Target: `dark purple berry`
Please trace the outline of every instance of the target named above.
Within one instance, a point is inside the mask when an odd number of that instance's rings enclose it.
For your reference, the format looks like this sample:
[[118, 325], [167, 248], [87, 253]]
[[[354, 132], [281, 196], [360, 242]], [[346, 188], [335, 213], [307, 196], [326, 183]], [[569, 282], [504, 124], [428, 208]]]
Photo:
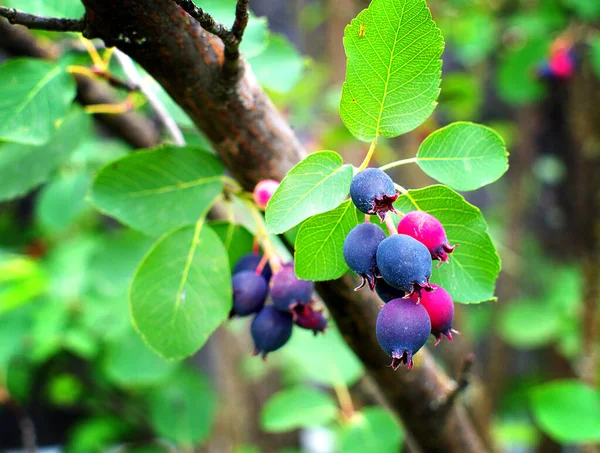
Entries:
[[[454, 313], [454, 304], [451, 296], [445, 289], [437, 285], [431, 284], [436, 291], [424, 293], [421, 298], [420, 303], [426, 310], [430, 318], [431, 324], [431, 334], [435, 336], [436, 340], [434, 346], [435, 346], [443, 339], [442, 335], [446, 336], [452, 342], [452, 332], [459, 333], [458, 331], [452, 328]], [[416, 295], [413, 295], [416, 301]]]
[[312, 298], [314, 287], [314, 283], [310, 281], [298, 279], [295, 274], [293, 266], [286, 265], [273, 276], [270, 283], [270, 289], [271, 297], [275, 306], [280, 310], [289, 312], [295, 306], [299, 304], [305, 304], [310, 302]]
[[260, 311], [264, 305], [268, 292], [268, 285], [265, 279], [251, 270], [248, 270], [235, 273], [232, 279], [233, 297], [233, 302], [232, 315], [245, 316]]
[[409, 236], [401, 234], [395, 234], [388, 237], [381, 242], [378, 248], [376, 257], [378, 269], [381, 275], [388, 284], [409, 294], [416, 292], [420, 294], [422, 287], [431, 291], [431, 286], [429, 280], [431, 273], [432, 260], [429, 252], [423, 244]]
[[449, 261], [448, 255], [459, 245], [450, 245], [447, 238], [445, 231], [441, 223], [433, 216], [422, 211], [411, 211], [401, 219], [398, 225], [398, 233], [410, 236], [417, 240], [426, 246], [431, 255], [432, 259], [440, 260], [440, 263]]
[[[246, 270], [250, 270], [255, 271], [257, 267], [261, 261], [262, 255], [251, 253], [243, 256], [235, 265], [233, 270], [233, 274]], [[268, 263], [267, 263], [263, 269], [261, 275], [265, 278], [268, 283], [272, 276], [272, 271]]]
[[398, 197], [394, 184], [390, 177], [384, 171], [374, 168], [368, 168], [356, 174], [352, 180], [350, 188], [350, 194], [353, 202], [360, 211], [366, 214], [378, 215], [383, 222], [387, 211], [397, 212], [392, 205]]
[[390, 285], [382, 278], [379, 278], [376, 283], [375, 289], [378, 295], [385, 304], [393, 299], [402, 298], [407, 294], [405, 292], [399, 289], [395, 288]]
[[343, 248], [343, 252], [344, 258], [348, 266], [362, 278], [362, 284], [355, 289], [357, 290], [363, 287], [367, 283], [372, 291], [375, 286], [375, 279], [378, 274], [376, 258], [377, 249], [382, 240], [386, 238], [385, 234], [379, 226], [369, 223], [363, 223], [356, 226], [350, 231], [345, 240]]
[[322, 310], [314, 310], [312, 303], [302, 305], [297, 305], [293, 310], [294, 323], [304, 329], [312, 330], [316, 336], [320, 332], [324, 332], [327, 326], [328, 320], [323, 314]]
[[403, 363], [407, 365], [408, 369], [413, 369], [413, 356], [426, 342], [430, 333], [431, 327], [430, 319], [424, 307], [411, 299], [394, 299], [381, 308], [376, 323], [376, 333], [378, 341], [383, 350], [392, 358], [391, 367], [395, 370]]
[[292, 331], [293, 323], [291, 314], [283, 312], [270, 305], [264, 307], [256, 316], [253, 320], [251, 326], [251, 335], [253, 339], [255, 347], [253, 354], [256, 355], [261, 354], [264, 360], [268, 353], [272, 352], [280, 348], [290, 339]]

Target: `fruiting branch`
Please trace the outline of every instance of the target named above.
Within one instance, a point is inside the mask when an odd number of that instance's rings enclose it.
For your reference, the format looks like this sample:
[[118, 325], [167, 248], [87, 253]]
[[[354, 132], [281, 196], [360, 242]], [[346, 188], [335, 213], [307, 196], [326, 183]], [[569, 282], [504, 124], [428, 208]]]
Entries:
[[244, 31], [247, 25], [249, 16], [248, 8], [249, 0], [238, 0], [236, 6], [235, 20], [231, 30], [225, 25], [217, 21], [208, 13], [201, 8], [195, 5], [192, 0], [175, 0], [175, 2], [200, 24], [204, 29], [220, 38], [224, 45], [224, 54], [225, 60], [223, 64], [223, 75], [225, 80], [232, 81], [237, 81], [241, 75], [242, 68], [239, 64], [239, 47], [242, 41]]
[[4, 6], [0, 6], [0, 16], [6, 18], [12, 25], [22, 25], [30, 29], [50, 31], [61, 32], [77, 32], [82, 33], [85, 29], [85, 21], [82, 19], [72, 19], [45, 17], [31, 14], [20, 11], [14, 8], [9, 8]]

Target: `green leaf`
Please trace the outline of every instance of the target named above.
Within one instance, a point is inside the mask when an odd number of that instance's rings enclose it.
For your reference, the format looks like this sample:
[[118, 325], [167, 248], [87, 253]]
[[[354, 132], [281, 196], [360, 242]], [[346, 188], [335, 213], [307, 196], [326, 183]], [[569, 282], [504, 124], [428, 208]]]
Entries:
[[477, 303], [494, 299], [495, 282], [500, 270], [500, 259], [487, 232], [487, 225], [479, 209], [465, 201], [463, 197], [445, 186], [435, 185], [423, 189], [411, 190], [405, 195], [401, 195], [395, 205], [398, 210], [405, 213], [412, 210], [422, 210], [436, 217], [444, 226], [450, 244], [460, 244], [450, 256], [450, 261], [433, 270], [431, 281], [443, 287], [451, 294], [455, 302], [468, 303]]
[[349, 165], [343, 165], [342, 156], [332, 151], [321, 151], [308, 156], [290, 170], [267, 205], [265, 217], [269, 231], [274, 234], [281, 234], [311, 216], [328, 211], [336, 207], [348, 196], [350, 184], [353, 176], [353, 168]]
[[289, 93], [297, 84], [300, 81], [304, 67], [304, 62], [302, 57], [290, 42], [284, 36], [272, 34], [269, 38], [268, 44], [264, 51], [249, 60], [257, 79], [262, 86], [267, 89], [279, 93]]
[[88, 190], [91, 185], [91, 180], [90, 176], [84, 173], [74, 173], [72, 174], [54, 179], [43, 188], [37, 200], [35, 208], [35, 213], [38, 221], [43, 230], [50, 234], [63, 232], [77, 220], [77, 218], [90, 206], [85, 197]]
[[334, 399], [325, 393], [304, 386], [282, 390], [269, 399], [263, 408], [260, 415], [261, 427], [268, 432], [284, 432], [307, 426], [317, 426], [326, 424], [334, 418], [337, 412], [337, 406]]
[[205, 343], [212, 332], [227, 318], [232, 305], [231, 278], [227, 252], [216, 234], [200, 220], [195, 226], [182, 227], [161, 237], [145, 257], [137, 270], [130, 287], [130, 302], [132, 318], [137, 329], [151, 348], [166, 359], [179, 359], [193, 354]]
[[42, 60], [26, 59], [12, 59], [0, 65], [0, 84], [4, 93], [0, 99], [0, 140], [12, 141], [32, 145], [41, 145], [49, 142], [68, 112], [76, 93], [75, 83], [72, 77], [59, 66]]
[[7, 6], [16, 8], [27, 12], [50, 17], [55, 17], [77, 19], [81, 18], [85, 12], [83, 5], [80, 0], [4, 0], [3, 4]]
[[111, 381], [120, 386], [124, 387], [157, 385], [164, 381], [173, 371], [176, 366], [176, 362], [167, 362], [148, 348], [131, 327], [125, 334], [116, 338], [108, 344], [103, 363], [103, 371]]
[[531, 391], [530, 398], [534, 419], [543, 431], [557, 442], [568, 444], [576, 444], [600, 442], [600, 392], [593, 388], [579, 381], [571, 380], [555, 380], [536, 387]]
[[368, 8], [362, 11], [345, 29], [343, 42], [347, 58], [347, 70], [340, 107], [341, 118], [352, 134], [360, 140], [370, 141], [379, 136], [394, 137], [414, 129], [429, 117], [436, 105], [441, 79], [441, 56], [444, 44], [440, 31], [436, 26], [424, 0], [373, 0]]
[[430, 134], [422, 143], [417, 154], [417, 162], [423, 171], [431, 177], [457, 190], [465, 191], [474, 190], [495, 181], [505, 173], [508, 168], [508, 155], [504, 142], [494, 130], [482, 125], [464, 122], [455, 122]]
[[311, 331], [303, 329], [296, 329], [290, 340], [281, 351], [286, 357], [286, 371], [292, 369], [302, 378], [333, 387], [341, 382], [348, 386], [353, 385], [363, 376], [364, 371], [362, 364], [348, 346], [335, 326], [330, 322], [326, 334], [321, 336], [315, 336]]
[[348, 200], [335, 209], [312, 217], [301, 225], [295, 243], [295, 271], [298, 277], [307, 280], [320, 281], [337, 279], [346, 273], [348, 269], [343, 256], [343, 246], [345, 238], [352, 228], [358, 224], [358, 220], [352, 200]]
[[590, 47], [590, 58], [591, 64], [597, 78], [600, 79], [600, 36], [597, 36], [591, 40]]
[[404, 437], [401, 427], [390, 412], [383, 408], [379, 407], [366, 407], [359, 412], [354, 414], [350, 420], [343, 426], [339, 433], [339, 449], [340, 453], [361, 453], [366, 452], [389, 453], [396, 453], [400, 451], [401, 447], [401, 443]]
[[72, 114], [66, 119], [48, 144], [41, 146], [24, 145], [15, 143], [8, 143], [0, 144], [0, 173], [2, 177], [2, 184], [0, 184], [0, 201], [14, 198], [20, 196], [33, 189], [47, 180], [55, 169], [62, 164], [77, 147], [88, 133], [91, 123], [89, 116], [78, 112]]
[[128, 226], [151, 235], [159, 235], [181, 226], [195, 223], [223, 190], [223, 167], [217, 158], [199, 149], [188, 147], [166, 146], [152, 150], [134, 153], [107, 165], [98, 173], [94, 181], [91, 193], [91, 200], [100, 210], [108, 215], [115, 217]]
[[230, 268], [232, 269], [242, 256], [252, 252], [254, 237], [247, 229], [240, 225], [236, 225], [228, 222], [220, 221], [213, 222], [209, 222], [210, 227], [214, 230], [221, 240], [228, 252]]
[[[514, 300], [501, 311], [497, 326], [500, 336], [508, 343], [516, 347], [524, 349], [539, 347], [549, 343], [557, 337], [561, 330], [563, 322], [563, 315], [552, 307], [539, 302]], [[534, 324], [530, 321], [535, 318]]]
[[547, 54], [549, 42], [545, 39], [529, 40], [521, 47], [510, 50], [501, 58], [498, 71], [498, 92], [503, 99], [511, 104], [520, 105], [531, 103], [540, 100], [545, 95], [546, 91], [545, 87], [541, 82], [536, 74], [538, 69], [545, 59]]
[[162, 386], [152, 392], [150, 402], [150, 417], [152, 425], [158, 434], [174, 441], [179, 445], [190, 446], [200, 443], [210, 434], [216, 410], [216, 393], [205, 376], [193, 371], [184, 368], [171, 379], [168, 385]]

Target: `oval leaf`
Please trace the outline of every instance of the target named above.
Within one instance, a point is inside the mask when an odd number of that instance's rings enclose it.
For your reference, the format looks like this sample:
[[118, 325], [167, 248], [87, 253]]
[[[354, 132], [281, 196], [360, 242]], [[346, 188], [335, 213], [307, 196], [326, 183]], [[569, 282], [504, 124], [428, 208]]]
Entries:
[[358, 220], [352, 200], [348, 200], [335, 209], [312, 217], [302, 224], [298, 232], [295, 243], [295, 272], [299, 278], [315, 281], [320, 281], [337, 279], [346, 273], [348, 269], [343, 256], [343, 246], [345, 238], [352, 228], [358, 224]]
[[331, 396], [307, 387], [296, 387], [298, 388], [287, 389], [276, 393], [266, 404], [261, 413], [261, 425], [264, 430], [268, 432], [283, 432], [307, 426], [315, 426], [322, 425], [329, 422], [335, 417], [337, 410], [337, 405]]
[[383, 408], [379, 407], [366, 407], [359, 412], [354, 414], [350, 420], [343, 427], [339, 435], [339, 451], [342, 453], [359, 453], [366, 452], [389, 453], [395, 453], [399, 451], [404, 436], [401, 427], [390, 412]]
[[343, 42], [347, 58], [347, 72], [341, 99], [340, 112], [343, 122], [353, 135], [361, 140], [370, 141], [380, 135], [394, 137], [414, 129], [430, 116], [436, 105], [441, 79], [441, 56], [444, 44], [440, 31], [436, 26], [424, 0], [373, 0], [368, 8], [362, 11], [345, 29]]
[[463, 197], [446, 186], [436, 185], [422, 189], [411, 190], [406, 194], [400, 196], [394, 207], [405, 213], [412, 210], [422, 210], [436, 217], [444, 227], [451, 244], [460, 244], [450, 256], [450, 261], [432, 270], [432, 282], [444, 287], [452, 296], [455, 302], [468, 303], [477, 303], [494, 299], [494, 286], [500, 270], [500, 259], [487, 232], [487, 225], [479, 209], [465, 201]]
[[600, 392], [581, 382], [573, 380], [555, 380], [533, 388], [530, 396], [534, 418], [542, 430], [557, 442], [564, 443], [583, 443], [600, 442]]
[[223, 166], [215, 157], [197, 148], [187, 147], [166, 146], [157, 149], [139, 152], [126, 156], [105, 166], [97, 175], [94, 181], [91, 193], [91, 200], [101, 211], [140, 231], [157, 236], [180, 226], [194, 224], [223, 190]]
[[232, 306], [231, 279], [227, 252], [216, 234], [200, 220], [196, 225], [181, 228], [161, 237], [145, 257], [137, 270], [130, 287], [130, 303], [132, 318], [137, 329], [151, 348], [165, 358], [170, 359], [182, 358], [193, 354], [205, 343], [209, 336], [227, 317]]
[[343, 164], [342, 156], [332, 151], [322, 151], [310, 155], [297, 164], [294, 168], [290, 170], [267, 205], [265, 217], [269, 231], [274, 234], [281, 234], [311, 216], [328, 211], [336, 207], [347, 197], [353, 174], [353, 170], [351, 166]]
[[14, 59], [0, 65], [0, 85], [3, 91], [0, 101], [0, 140], [12, 141], [32, 145], [41, 145], [49, 142], [63, 120], [67, 115], [76, 93], [75, 83], [72, 77], [59, 66], [42, 60], [26, 59]]
[[457, 122], [437, 130], [426, 138], [420, 146], [417, 156], [417, 162], [423, 171], [431, 177], [457, 190], [464, 191], [474, 190], [495, 181], [508, 170], [508, 154], [504, 143], [500, 136], [493, 130], [481, 125], [465, 122]]

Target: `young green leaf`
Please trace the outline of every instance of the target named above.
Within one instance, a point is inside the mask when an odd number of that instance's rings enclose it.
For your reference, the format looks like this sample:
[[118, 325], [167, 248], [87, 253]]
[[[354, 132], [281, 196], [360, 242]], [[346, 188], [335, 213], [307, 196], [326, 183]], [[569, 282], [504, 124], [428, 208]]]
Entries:
[[91, 199], [98, 209], [135, 229], [151, 235], [160, 235], [177, 227], [195, 223], [223, 190], [223, 166], [215, 157], [197, 148], [187, 147], [164, 146], [153, 150], [137, 152], [108, 164], [96, 175], [91, 192]]
[[342, 156], [332, 151], [321, 151], [308, 156], [290, 170], [269, 202], [265, 213], [266, 223], [270, 232], [274, 234], [281, 234], [311, 216], [328, 211], [336, 207], [348, 196], [350, 184], [354, 172], [350, 165], [343, 165]]
[[35, 146], [12, 143], [0, 144], [0, 175], [2, 175], [2, 182], [0, 186], [0, 201], [14, 198], [22, 195], [45, 182], [50, 176], [69, 156], [81, 143], [90, 131], [91, 120], [89, 116], [80, 111], [75, 111], [67, 117], [49, 143], [41, 146]]
[[3, 91], [0, 101], [0, 140], [10, 141], [33, 145], [40, 145], [48, 143], [68, 113], [76, 93], [75, 83], [71, 75], [67, 73], [59, 65], [36, 59], [13, 59], [0, 65], [0, 85]]
[[441, 79], [441, 56], [444, 44], [440, 31], [436, 26], [424, 0], [373, 0], [368, 8], [364, 10], [346, 27], [343, 40], [347, 58], [347, 72], [340, 107], [341, 118], [352, 134], [360, 140], [370, 141], [379, 136], [394, 137], [414, 129], [430, 116], [436, 105]]
[[130, 287], [130, 304], [132, 318], [137, 329], [151, 348], [165, 358], [170, 359], [182, 358], [191, 355], [201, 347], [212, 333], [227, 317], [232, 306], [231, 279], [227, 252], [216, 234], [200, 220], [195, 225], [183, 227], [161, 237], [145, 257], [137, 270]]
[[275, 394], [265, 405], [261, 413], [260, 419], [262, 428], [268, 432], [284, 432], [307, 426], [316, 426], [326, 424], [334, 418], [337, 411], [337, 406], [332, 397], [322, 392], [311, 389], [307, 387], [297, 387], [295, 388], [283, 390]]
[[300, 228], [295, 243], [295, 271], [298, 277], [307, 280], [320, 281], [337, 279], [349, 270], [343, 258], [343, 246], [345, 238], [352, 228], [358, 224], [356, 210], [351, 200], [347, 200], [335, 209], [312, 217], [303, 223]]
[[228, 252], [230, 267], [232, 269], [242, 256], [252, 252], [254, 237], [247, 229], [242, 226], [223, 221], [217, 221], [213, 222], [208, 222], [213, 231], [218, 235]]
[[414, 210], [422, 210], [436, 217], [444, 225], [450, 244], [460, 244], [450, 256], [450, 261], [432, 270], [432, 282], [444, 287], [452, 296], [455, 302], [468, 303], [477, 303], [494, 299], [494, 286], [500, 270], [500, 259], [487, 232], [487, 225], [479, 209], [469, 203], [460, 195], [445, 186], [436, 185], [412, 191], [400, 196], [394, 207], [404, 213]]
[[269, 41], [266, 48], [260, 54], [255, 56], [249, 60], [257, 79], [262, 86], [269, 90], [279, 93], [289, 93], [301, 79], [304, 66], [304, 62], [302, 57], [290, 42], [283, 36], [274, 34], [269, 37]]
[[593, 388], [581, 382], [573, 380], [555, 380], [536, 387], [531, 391], [530, 397], [534, 418], [542, 430], [557, 442], [568, 444], [578, 444], [600, 442], [600, 392]]
[[359, 412], [355, 413], [349, 421], [342, 428], [339, 435], [339, 449], [340, 453], [359, 453], [366, 452], [389, 453], [395, 453], [399, 451], [404, 436], [401, 427], [389, 411], [381, 407], [366, 407]]
[[508, 154], [504, 143], [499, 135], [492, 129], [481, 125], [465, 122], [455, 122], [434, 132], [425, 139], [419, 149], [417, 156], [417, 162], [423, 171], [431, 177], [457, 190], [463, 191], [474, 190], [497, 180], [508, 168]]

